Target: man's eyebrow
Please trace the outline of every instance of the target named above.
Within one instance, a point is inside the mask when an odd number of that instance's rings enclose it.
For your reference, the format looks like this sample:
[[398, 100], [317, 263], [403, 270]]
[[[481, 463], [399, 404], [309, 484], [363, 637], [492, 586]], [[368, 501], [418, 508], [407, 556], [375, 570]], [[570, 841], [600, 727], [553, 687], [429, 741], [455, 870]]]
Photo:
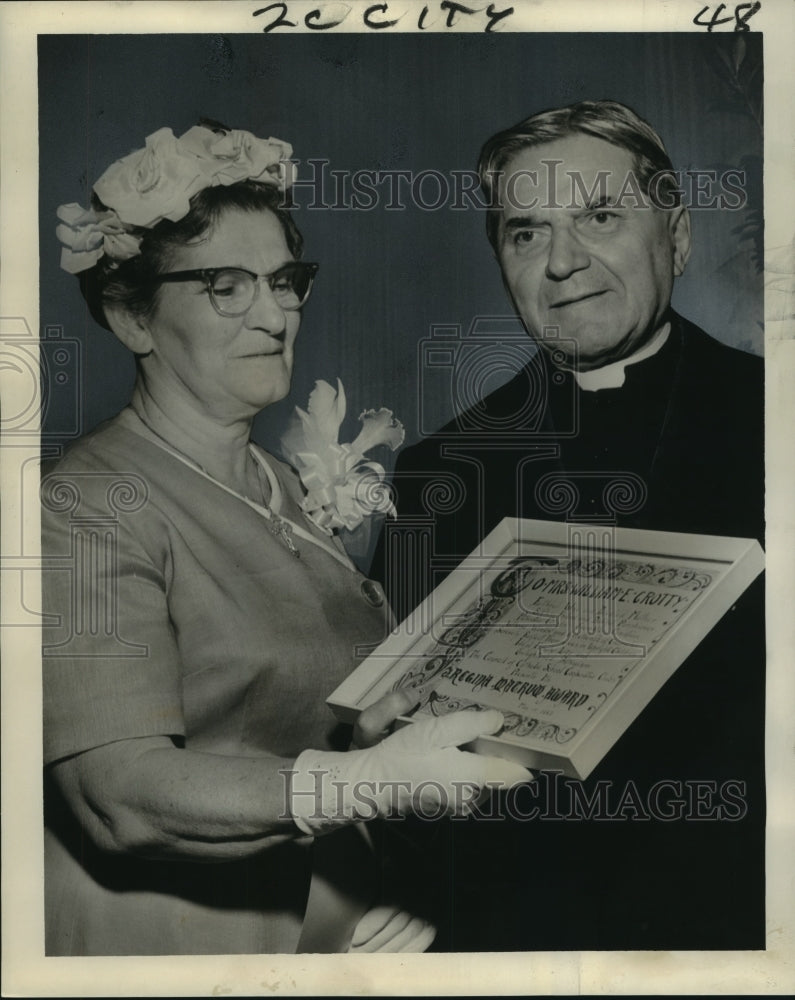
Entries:
[[532, 225], [549, 225], [546, 223], [535, 220], [531, 215], [521, 215], [512, 217], [504, 221], [504, 229], [510, 231], [525, 228]]
[[614, 208], [624, 207], [616, 203], [612, 196], [604, 194], [596, 198], [589, 200], [584, 206], [584, 210], [591, 211], [607, 207]]

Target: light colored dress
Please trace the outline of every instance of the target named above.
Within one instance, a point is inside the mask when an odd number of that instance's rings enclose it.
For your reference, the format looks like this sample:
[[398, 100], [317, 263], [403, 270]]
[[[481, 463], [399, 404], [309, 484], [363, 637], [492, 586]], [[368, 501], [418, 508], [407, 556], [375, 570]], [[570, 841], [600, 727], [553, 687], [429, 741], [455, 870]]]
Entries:
[[[304, 748], [344, 749], [344, 734], [324, 700], [392, 624], [381, 590], [352, 568], [338, 543], [315, 528], [300, 511], [301, 486], [289, 468], [268, 456], [265, 462], [281, 515], [296, 525], [297, 558], [271, 529], [263, 511], [165, 451], [129, 408], [76, 444], [43, 483], [44, 614], [44, 656], [45, 766], [83, 750], [130, 738], [165, 735], [190, 749], [213, 754], [294, 757]], [[311, 839], [287, 838], [242, 861], [217, 863], [169, 862], [103, 853], [88, 840], [45, 776], [46, 848], [46, 953], [52, 955], [291, 953], [298, 944], [311, 874]]]

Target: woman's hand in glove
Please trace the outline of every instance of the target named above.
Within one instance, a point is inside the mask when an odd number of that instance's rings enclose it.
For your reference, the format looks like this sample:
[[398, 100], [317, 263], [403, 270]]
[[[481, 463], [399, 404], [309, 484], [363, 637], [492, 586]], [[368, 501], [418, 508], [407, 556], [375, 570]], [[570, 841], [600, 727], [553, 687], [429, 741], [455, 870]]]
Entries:
[[417, 705], [420, 699], [419, 695], [413, 694], [411, 688], [404, 688], [386, 694], [360, 713], [354, 725], [352, 744], [352, 748], [367, 748], [379, 743], [390, 734], [393, 724], [398, 717], [406, 714]]
[[503, 724], [503, 715], [495, 710], [468, 710], [409, 724], [371, 748], [342, 753], [308, 750], [299, 755], [292, 772], [290, 806], [295, 824], [306, 834], [326, 833], [343, 824], [389, 815], [415, 813], [431, 819], [444, 815], [467, 816], [486, 785], [507, 787], [533, 780], [529, 771], [513, 762], [460, 750], [458, 746], [499, 730]]
[[398, 906], [381, 904], [373, 907], [365, 913], [357, 925], [348, 951], [355, 954], [380, 952], [387, 953], [407, 952], [418, 953], [426, 951], [433, 941], [436, 933], [435, 927], [421, 917], [414, 916]]

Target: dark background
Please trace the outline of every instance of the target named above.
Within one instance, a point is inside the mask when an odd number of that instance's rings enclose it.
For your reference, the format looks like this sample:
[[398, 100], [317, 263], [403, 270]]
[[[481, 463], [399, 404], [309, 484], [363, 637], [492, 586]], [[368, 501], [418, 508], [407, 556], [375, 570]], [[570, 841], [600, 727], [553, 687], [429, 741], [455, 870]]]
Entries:
[[[738, 212], [702, 210], [694, 214], [694, 251], [685, 276], [677, 281], [673, 305], [720, 340], [756, 353], [762, 353], [761, 198], [761, 36], [706, 34], [412, 34], [41, 36], [39, 40], [41, 280], [41, 324], [49, 341], [44, 440], [61, 444], [118, 411], [127, 401], [134, 377], [133, 359], [110, 334], [93, 323], [79, 295], [76, 278], [60, 270], [55, 211], [62, 202], [88, 203], [91, 185], [113, 160], [143, 146], [145, 137], [165, 125], [179, 135], [203, 116], [292, 143], [302, 179], [309, 175], [305, 160], [325, 157], [333, 170], [474, 170], [480, 145], [493, 132], [542, 109], [584, 99], [611, 98], [631, 105], [660, 132], [677, 169], [747, 169], [749, 208]], [[348, 441], [356, 433], [355, 418], [363, 408], [388, 405], [405, 423], [408, 443], [440, 426], [459, 408], [503, 382], [522, 357], [512, 348], [474, 365], [459, 353], [458, 368], [423, 364], [421, 343], [435, 325], [458, 327], [465, 336], [476, 319], [512, 315], [485, 234], [483, 213], [476, 210], [422, 210], [405, 195], [406, 210], [310, 210], [311, 192], [297, 193], [297, 220], [306, 240], [305, 259], [321, 262], [321, 271], [299, 335], [292, 396], [258, 417], [254, 436], [272, 449], [294, 404], [304, 405], [315, 379], [342, 377], [349, 399]], [[480, 349], [500, 323], [480, 321], [469, 351]]]

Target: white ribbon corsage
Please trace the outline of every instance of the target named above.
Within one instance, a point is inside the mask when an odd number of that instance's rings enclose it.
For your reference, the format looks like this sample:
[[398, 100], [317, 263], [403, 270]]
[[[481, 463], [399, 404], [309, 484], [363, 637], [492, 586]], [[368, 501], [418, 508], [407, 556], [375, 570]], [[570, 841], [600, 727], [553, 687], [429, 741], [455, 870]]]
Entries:
[[301, 507], [313, 522], [329, 534], [340, 527], [352, 531], [361, 525], [365, 517], [378, 513], [395, 516], [396, 512], [386, 480], [385, 468], [379, 463], [365, 458], [365, 453], [377, 445], [387, 444], [393, 452], [402, 444], [405, 435], [403, 426], [388, 409], [366, 410], [359, 416], [363, 428], [351, 444], [338, 443], [339, 431], [346, 412], [346, 400], [342, 383], [338, 378], [336, 391], [328, 382], [319, 379], [310, 395], [306, 411], [296, 406], [296, 415], [282, 440], [285, 456], [297, 470], [307, 492]]

